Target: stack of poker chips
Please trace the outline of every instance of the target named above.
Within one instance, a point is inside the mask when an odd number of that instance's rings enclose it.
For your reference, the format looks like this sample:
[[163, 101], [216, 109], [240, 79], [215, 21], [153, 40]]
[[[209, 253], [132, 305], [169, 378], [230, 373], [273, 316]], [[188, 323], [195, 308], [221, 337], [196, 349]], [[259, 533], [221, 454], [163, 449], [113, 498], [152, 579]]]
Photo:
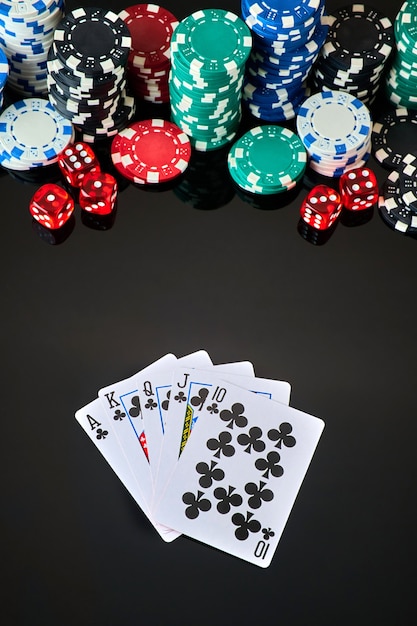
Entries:
[[78, 8], [66, 15], [54, 32], [53, 41], [48, 54], [48, 78], [49, 100], [61, 114], [74, 124], [78, 132], [78, 139], [89, 143], [114, 136], [129, 123], [135, 112], [134, 98], [130, 97], [126, 91], [126, 66], [131, 44], [131, 38], [127, 26], [115, 13], [98, 8]]
[[9, 64], [6, 56], [3, 50], [0, 47], [0, 110], [3, 105], [3, 91], [7, 81], [9, 74]]
[[139, 4], [128, 7], [118, 15], [127, 24], [132, 40], [132, 45], [127, 64], [127, 78], [130, 89], [138, 100], [143, 100], [153, 103], [169, 103], [169, 92], [168, 81], [171, 64], [170, 59], [170, 47], [172, 35], [178, 24], [177, 18], [165, 8], [154, 4]]
[[324, 0], [307, 0], [297, 3], [272, 0], [242, 0], [241, 5], [242, 17], [251, 30], [253, 37], [253, 48], [247, 64], [243, 95], [243, 100], [248, 110], [253, 116], [269, 122], [280, 122], [294, 118], [299, 106], [309, 93], [305, 83], [326, 37], [327, 27], [323, 21], [324, 9]]
[[241, 119], [241, 92], [246, 62], [253, 44], [250, 31], [243, 21], [234, 13], [220, 9], [208, 9], [195, 12], [180, 22], [173, 34], [171, 42], [171, 71], [169, 81], [169, 88], [172, 120], [189, 136], [193, 147], [202, 152], [221, 148], [232, 141], [236, 135]]
[[269, 195], [281, 193], [293, 189], [302, 178], [306, 168], [307, 156], [305, 148], [297, 135], [289, 129], [274, 124], [255, 127], [246, 132], [231, 148], [228, 157], [228, 166], [231, 177], [240, 188], [253, 194]]
[[369, 106], [373, 103], [381, 83], [381, 78], [387, 62], [390, 58], [394, 43], [394, 28], [388, 17], [371, 7], [363, 4], [351, 4], [336, 10], [326, 18], [329, 28], [327, 37], [314, 68], [313, 75], [313, 86], [319, 90], [336, 90], [348, 92]]
[[394, 28], [396, 47], [394, 59], [386, 78], [386, 91], [389, 99], [395, 106], [404, 107], [411, 109], [417, 109], [417, 0], [409, 0], [403, 4], [394, 21]]
[[47, 58], [48, 50], [52, 42], [54, 30], [64, 15], [64, 0], [29, 0], [24, 2], [15, 0], [3, 0], [0, 4], [0, 43], [7, 57], [9, 64], [9, 74], [7, 84], [12, 90], [22, 96], [47, 95]]
[[0, 115], [0, 165], [9, 170], [24, 172], [32, 169], [56, 164], [60, 153], [74, 140], [74, 130], [72, 124], [58, 113], [54, 107], [46, 99], [33, 97], [21, 100], [8, 106]]
[[309, 167], [317, 173], [327, 177], [338, 177], [350, 169], [361, 167], [365, 165], [371, 153], [371, 143], [372, 123], [369, 110], [363, 102], [346, 92], [328, 90], [309, 96], [300, 108], [297, 115], [296, 122], [297, 132], [306, 149], [309, 156]]
[[385, 223], [397, 232], [408, 234], [417, 234], [417, 111], [413, 109], [397, 108], [386, 112], [374, 123], [372, 131], [372, 148], [375, 159], [386, 169], [391, 171], [381, 187], [378, 203], [379, 214]]

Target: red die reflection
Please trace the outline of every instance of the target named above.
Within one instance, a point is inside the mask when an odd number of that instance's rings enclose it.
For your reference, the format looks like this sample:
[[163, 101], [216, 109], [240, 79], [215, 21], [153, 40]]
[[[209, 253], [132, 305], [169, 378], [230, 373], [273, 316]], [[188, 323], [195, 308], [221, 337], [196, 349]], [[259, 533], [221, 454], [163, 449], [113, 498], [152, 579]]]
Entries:
[[89, 212], [100, 215], [106, 215], [112, 212], [114, 208], [117, 196], [117, 183], [114, 177], [108, 173], [100, 172], [87, 174], [80, 189], [79, 200], [80, 207]]
[[50, 229], [57, 229], [63, 226], [67, 222], [74, 210], [74, 202], [72, 198], [65, 189], [55, 184], [49, 183], [42, 186], [36, 191], [31, 200], [29, 205], [29, 209], [34, 219], [44, 226]]
[[89, 145], [82, 142], [78, 142], [74, 144], [70, 144], [59, 156], [58, 162], [61, 172], [71, 186], [78, 187], [82, 185], [84, 178], [87, 173], [100, 171], [100, 165], [92, 149]]
[[354, 211], [366, 209], [371, 207], [377, 202], [379, 193], [377, 180], [374, 172], [368, 168], [356, 168], [344, 173], [340, 178], [339, 183], [339, 189], [343, 206], [350, 210]]
[[318, 230], [324, 230], [330, 228], [339, 216], [342, 208], [341, 199], [339, 193], [326, 185], [316, 185], [307, 195], [302, 204], [300, 211], [302, 219], [309, 225]]

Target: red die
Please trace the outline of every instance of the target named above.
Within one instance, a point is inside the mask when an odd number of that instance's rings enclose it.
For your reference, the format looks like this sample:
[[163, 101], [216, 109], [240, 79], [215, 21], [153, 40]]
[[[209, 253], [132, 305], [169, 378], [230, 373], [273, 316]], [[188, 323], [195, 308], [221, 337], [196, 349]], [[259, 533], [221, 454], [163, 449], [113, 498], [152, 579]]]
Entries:
[[58, 162], [61, 172], [71, 186], [76, 187], [80, 187], [87, 173], [100, 171], [100, 165], [91, 147], [83, 142], [76, 142], [78, 143], [68, 145], [66, 149], [59, 156]]
[[339, 216], [342, 208], [341, 199], [339, 193], [333, 189], [325, 185], [317, 185], [309, 192], [302, 204], [300, 211], [302, 219], [309, 225], [318, 230], [324, 230], [330, 228]]
[[48, 183], [40, 187], [35, 193], [30, 202], [29, 209], [34, 219], [44, 226], [50, 229], [58, 229], [66, 223], [74, 211], [74, 202], [72, 198], [64, 188], [52, 183]]
[[343, 205], [347, 209], [354, 211], [366, 209], [371, 207], [377, 202], [379, 193], [377, 180], [373, 171], [368, 168], [356, 168], [346, 172], [340, 177], [339, 184], [339, 189]]
[[80, 190], [79, 199], [80, 206], [86, 211], [100, 215], [106, 215], [111, 213], [115, 205], [117, 194], [117, 183], [114, 177], [107, 173], [101, 172], [97, 172], [86, 175]]

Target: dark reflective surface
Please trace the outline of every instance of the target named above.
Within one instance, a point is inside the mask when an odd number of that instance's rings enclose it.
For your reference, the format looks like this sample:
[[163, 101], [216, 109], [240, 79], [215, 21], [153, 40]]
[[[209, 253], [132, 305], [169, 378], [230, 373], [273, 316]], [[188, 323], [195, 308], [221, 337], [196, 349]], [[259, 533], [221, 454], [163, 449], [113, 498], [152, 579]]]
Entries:
[[[260, 210], [265, 199], [254, 197], [254, 205], [232, 186], [220, 155], [200, 155], [189, 172], [171, 188], [148, 191], [123, 182], [112, 225], [85, 219], [78, 205], [66, 230], [55, 234], [34, 225], [27, 206], [38, 184], [1, 172], [2, 364], [1, 508], [2, 623], [12, 626], [250, 625], [321, 626], [411, 625], [416, 584], [416, 405], [415, 398], [416, 240], [388, 229], [375, 210], [354, 227], [346, 213], [330, 234], [311, 233], [300, 220], [299, 207], [311, 184], [306, 178], [291, 198], [276, 210]], [[159, 538], [74, 419], [74, 411], [94, 398], [100, 387], [134, 373], [169, 351], [179, 356], [200, 348], [207, 348], [215, 363], [251, 359], [258, 376], [288, 380], [292, 386], [291, 405], [323, 418], [327, 426], [270, 568], [264, 571], [183, 537], [168, 546]], [[181, 18], [199, 8], [217, 3], [164, 3]], [[400, 3], [374, 2], [392, 18]], [[372, 159], [371, 163], [381, 184], [388, 173]], [[238, 13], [238, 2], [222, 3]], [[116, 12], [122, 7], [107, 2]]]

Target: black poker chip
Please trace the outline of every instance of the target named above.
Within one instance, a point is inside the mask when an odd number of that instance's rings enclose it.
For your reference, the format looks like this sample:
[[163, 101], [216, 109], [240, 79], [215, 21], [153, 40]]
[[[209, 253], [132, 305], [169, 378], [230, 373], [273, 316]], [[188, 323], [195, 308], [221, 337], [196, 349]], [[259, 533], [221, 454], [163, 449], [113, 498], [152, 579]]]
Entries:
[[61, 115], [72, 122], [77, 129], [78, 138], [90, 143], [109, 138], [124, 128], [132, 118], [135, 112], [135, 105], [132, 98], [126, 92], [127, 77], [126, 68], [131, 40], [129, 31], [125, 23], [113, 12], [95, 8], [80, 8], [68, 13], [54, 32], [53, 42], [48, 52], [48, 95], [50, 101]]
[[58, 57], [55, 50], [55, 44], [53, 43], [49, 49], [48, 53], [47, 66], [48, 72], [54, 72], [65, 82], [72, 87], [76, 87], [85, 86], [89, 88], [97, 89], [102, 86], [106, 87], [113, 84], [119, 80], [124, 76], [125, 72], [123, 68], [104, 73], [104, 72], [97, 74], [94, 76], [89, 76], [82, 72], [74, 71], [63, 63]]
[[85, 122], [80, 126], [75, 125], [77, 139], [89, 143], [105, 142], [131, 123], [136, 113], [136, 103], [134, 98], [124, 91], [116, 110], [110, 117], [96, 123]]
[[402, 170], [413, 158], [417, 157], [417, 110], [412, 110], [404, 108], [397, 108], [386, 113], [374, 123], [371, 137], [373, 154], [379, 163], [388, 169]]
[[386, 62], [390, 57], [395, 43], [394, 28], [388, 17], [371, 7], [364, 4], [352, 4], [340, 8], [326, 18], [329, 27], [326, 39], [312, 73], [312, 81], [315, 88], [321, 90], [329, 89], [342, 91], [350, 93], [368, 105], [372, 104], [379, 89]]
[[361, 67], [370, 69], [383, 65], [391, 54], [394, 44], [394, 28], [392, 23], [384, 14], [365, 4], [350, 4], [335, 11], [328, 17], [329, 29], [328, 35], [322, 51], [322, 56], [341, 68], [350, 68]]
[[338, 84], [342, 86], [349, 85], [359, 87], [364, 87], [371, 86], [376, 83], [378, 83], [381, 77], [382, 70], [372, 73], [363, 73], [365, 72], [353, 73], [346, 72], [334, 68], [324, 60], [321, 57], [315, 66], [315, 76], [329, 82], [335, 86]]
[[54, 85], [51, 85], [49, 92], [49, 99], [60, 111], [61, 115], [67, 118], [72, 117], [85, 117], [86, 120], [101, 120], [108, 116], [117, 106], [117, 102], [111, 99], [105, 103], [103, 103], [96, 99], [91, 99], [77, 102], [73, 100], [67, 99], [59, 93]]
[[381, 192], [378, 201], [378, 207], [380, 215], [386, 224], [396, 231], [406, 234], [417, 234], [417, 214], [404, 202], [399, 184], [400, 174], [397, 170], [393, 170], [389, 175], [381, 188]]
[[60, 90], [70, 96], [84, 93], [88, 95], [94, 94], [106, 97], [109, 94], [121, 89], [120, 85], [127, 79], [123, 76], [119, 79], [114, 77], [106, 83], [94, 84], [81, 81], [77, 83], [67, 77], [67, 73], [62, 70], [58, 72], [49, 69], [48, 74], [48, 81], [55, 84], [60, 88]]
[[[417, 215], [417, 167], [410, 165], [401, 172], [399, 172], [399, 177], [398, 182], [400, 195], [403, 202], [409, 209]], [[405, 173], [409, 170], [413, 171], [409, 173]]]
[[99, 111], [95, 114], [94, 113], [88, 114], [75, 114], [65, 109], [63, 105], [56, 100], [50, 93], [49, 97], [49, 101], [60, 114], [65, 118], [69, 120], [70, 118], [72, 124], [75, 125], [77, 124], [83, 126], [87, 123], [91, 125], [97, 125], [105, 120], [110, 119], [112, 114], [115, 109]]
[[54, 80], [53, 76], [49, 75], [48, 78], [48, 88], [56, 91], [56, 93], [66, 99], [76, 102], [83, 102], [88, 104], [94, 97], [104, 102], [120, 95], [121, 91], [126, 88], [126, 79], [123, 79], [120, 84], [117, 84], [107, 91], [99, 92], [91, 90], [69, 88], [61, 83]]
[[131, 46], [131, 36], [126, 23], [113, 12], [101, 8], [81, 7], [66, 14], [65, 18], [59, 24], [54, 33], [54, 44], [57, 57], [69, 68], [78, 72], [82, 72], [87, 76], [95, 76], [101, 73], [107, 73], [126, 66]]

